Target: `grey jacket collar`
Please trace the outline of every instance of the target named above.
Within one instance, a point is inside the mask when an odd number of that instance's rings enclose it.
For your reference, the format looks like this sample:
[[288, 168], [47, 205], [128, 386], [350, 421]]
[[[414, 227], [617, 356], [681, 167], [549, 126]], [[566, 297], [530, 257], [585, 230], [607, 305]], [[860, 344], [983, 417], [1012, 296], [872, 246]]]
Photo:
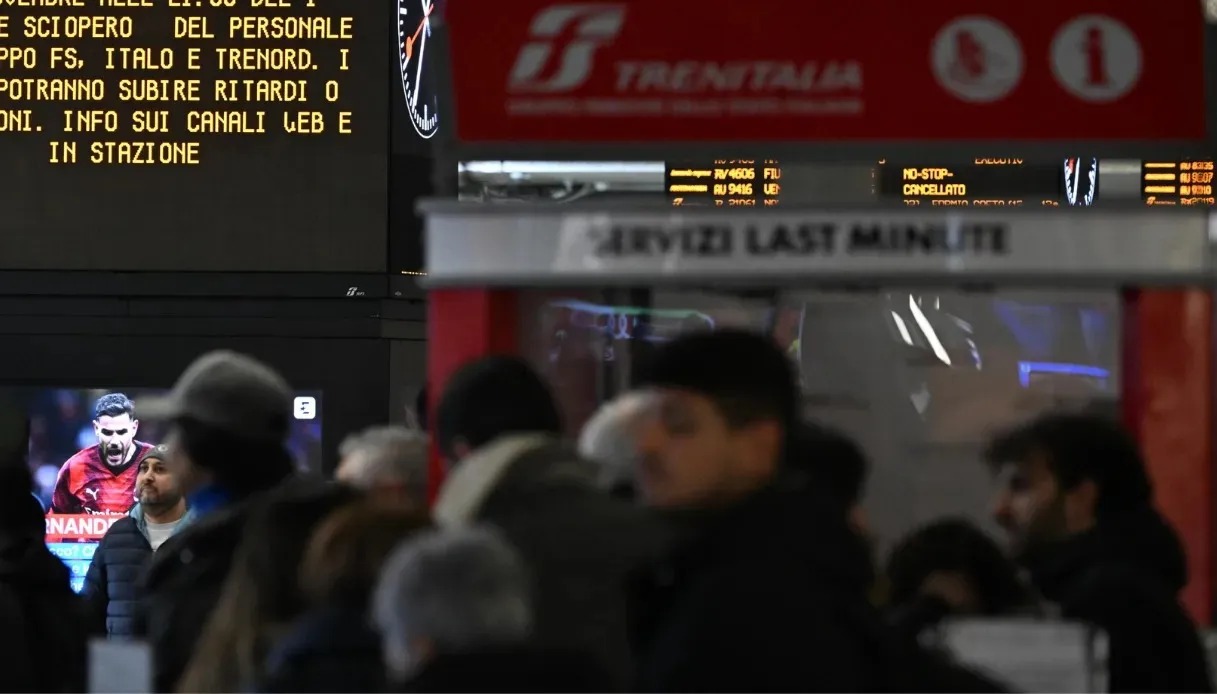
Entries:
[[481, 447], [465, 458], [449, 475], [442, 488], [433, 509], [433, 518], [439, 527], [459, 527], [473, 523], [479, 510], [491, 493], [500, 483], [513, 464], [525, 454], [555, 442], [554, 437], [546, 434], [515, 434], [501, 437]]
[[[137, 528], [144, 538], [150, 541], [147, 520], [140, 503], [136, 502], [129, 511], [128, 514], [135, 522]], [[188, 509], [175, 528], [174, 533], [179, 532], [189, 525], [194, 519], [194, 513]]]

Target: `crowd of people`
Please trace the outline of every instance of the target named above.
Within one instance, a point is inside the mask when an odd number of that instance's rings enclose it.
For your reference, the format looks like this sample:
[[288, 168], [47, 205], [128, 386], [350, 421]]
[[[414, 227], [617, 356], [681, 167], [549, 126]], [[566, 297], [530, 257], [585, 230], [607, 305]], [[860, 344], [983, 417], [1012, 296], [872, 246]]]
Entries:
[[[964, 519], [946, 518], [914, 531], [878, 566], [863, 507], [868, 465], [861, 448], [839, 432], [803, 420], [794, 366], [774, 343], [755, 333], [726, 330], [681, 336], [657, 349], [633, 391], [602, 407], [576, 441], [565, 441], [560, 411], [543, 379], [523, 360], [497, 355], [468, 363], [445, 384], [434, 411], [420, 417], [425, 429], [375, 427], [345, 440], [333, 481], [301, 476], [285, 448], [293, 391], [274, 370], [244, 355], [215, 351], [196, 360], [162, 401], [141, 406], [141, 417], [167, 421], [170, 435], [137, 465], [137, 503], [101, 540], [80, 596], [71, 591], [67, 568], [45, 548], [43, 510], [33, 496], [21, 426], [0, 420], [0, 691], [69, 692], [88, 688], [89, 638], [148, 643], [155, 692], [592, 691], [688, 692], [693, 691], [973, 692], [1010, 690], [994, 673], [971, 669], [929, 638], [951, 616], [1016, 617], [1083, 622], [1107, 633], [1109, 691], [1213, 692], [1201, 638], [1177, 597], [1189, 574], [1181, 544], [1152, 504], [1152, 487], [1136, 443], [1117, 423], [1097, 414], [1049, 413], [994, 439], [986, 454], [1000, 485], [993, 512], [1008, 536], [1004, 546]], [[448, 467], [437, 497], [428, 499], [427, 459], [433, 445]]]

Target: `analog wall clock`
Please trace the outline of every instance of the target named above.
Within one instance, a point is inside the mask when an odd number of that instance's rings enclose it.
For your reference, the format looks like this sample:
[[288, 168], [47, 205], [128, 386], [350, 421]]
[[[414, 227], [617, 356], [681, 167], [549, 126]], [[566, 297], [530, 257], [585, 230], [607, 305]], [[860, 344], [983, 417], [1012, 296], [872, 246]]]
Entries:
[[397, 0], [400, 70], [405, 103], [414, 128], [421, 138], [428, 139], [434, 136], [439, 128], [437, 73], [429, 68], [437, 56], [428, 44], [432, 33], [432, 16], [436, 0]]

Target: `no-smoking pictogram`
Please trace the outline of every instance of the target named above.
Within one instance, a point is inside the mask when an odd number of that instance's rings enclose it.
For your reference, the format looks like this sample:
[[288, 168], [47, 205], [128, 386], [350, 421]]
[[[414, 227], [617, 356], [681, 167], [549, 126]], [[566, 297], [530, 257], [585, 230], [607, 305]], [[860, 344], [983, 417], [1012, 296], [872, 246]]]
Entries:
[[1022, 49], [1017, 37], [1000, 21], [987, 16], [970, 16], [956, 19], [944, 27], [934, 39], [931, 55], [931, 66], [936, 77], [943, 87], [962, 100], [977, 103], [993, 102], [1005, 97], [1017, 86], [1023, 74], [1024, 60]]
[[1142, 57], [1140, 45], [1134, 34], [1121, 22], [1105, 15], [1083, 15], [1064, 25], [1058, 32], [1051, 46], [1052, 71], [1061, 86], [1080, 99], [1093, 102], [1108, 102], [1116, 100], [1130, 92], [1139, 80], [1142, 70]]

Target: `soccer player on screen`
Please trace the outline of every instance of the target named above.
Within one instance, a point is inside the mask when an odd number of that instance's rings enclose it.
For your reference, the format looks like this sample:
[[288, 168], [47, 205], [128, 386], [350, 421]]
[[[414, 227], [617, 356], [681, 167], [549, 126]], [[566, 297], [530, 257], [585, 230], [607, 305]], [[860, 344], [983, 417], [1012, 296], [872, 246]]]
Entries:
[[73, 455], [60, 469], [52, 498], [51, 512], [58, 514], [125, 514], [133, 506], [139, 463], [154, 446], [135, 440], [139, 422], [134, 417], [133, 402], [123, 393], [109, 393], [100, 398], [95, 402], [93, 425], [98, 443]]

